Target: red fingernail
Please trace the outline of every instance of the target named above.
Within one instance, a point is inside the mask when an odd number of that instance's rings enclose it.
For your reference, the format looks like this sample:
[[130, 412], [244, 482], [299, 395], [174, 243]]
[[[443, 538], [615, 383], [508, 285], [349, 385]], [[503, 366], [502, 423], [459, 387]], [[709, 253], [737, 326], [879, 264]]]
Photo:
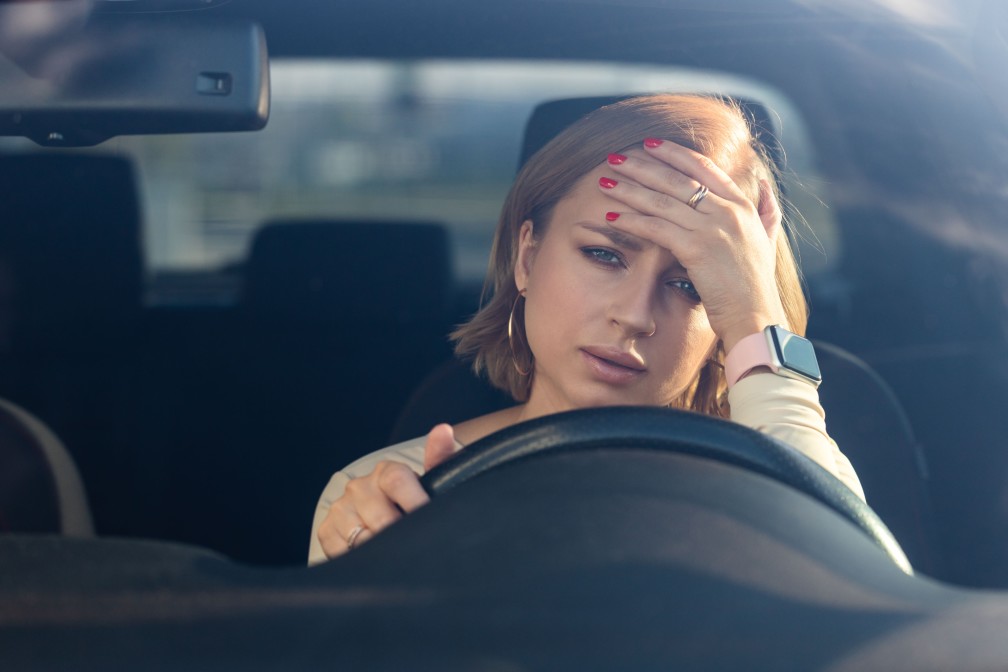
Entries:
[[603, 177], [599, 179], [599, 185], [604, 188], [611, 189], [615, 187], [618, 183], [617, 181], [607, 177]]
[[620, 213], [614, 212], [607, 212], [605, 216], [606, 220], [612, 222], [610, 221], [615, 221], [620, 217]]
[[648, 138], [644, 140], [644, 146], [650, 148], [654, 148], [658, 147], [662, 145], [664, 141], [656, 138]]
[[607, 158], [609, 164], [615, 165], [619, 165], [625, 162], [627, 158], [626, 156], [621, 154], [615, 153], [610, 153]]

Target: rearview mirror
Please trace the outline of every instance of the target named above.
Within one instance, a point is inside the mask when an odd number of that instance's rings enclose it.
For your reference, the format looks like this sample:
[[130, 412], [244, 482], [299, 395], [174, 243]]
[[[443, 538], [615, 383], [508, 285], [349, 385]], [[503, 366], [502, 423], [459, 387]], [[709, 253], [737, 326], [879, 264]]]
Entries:
[[61, 7], [72, 8], [76, 3], [27, 3], [0, 5], [0, 135], [24, 136], [46, 146], [77, 146], [97, 144], [115, 135], [244, 131], [264, 128], [269, 116], [269, 66], [264, 31], [255, 23], [244, 20], [207, 20], [207, 13], [197, 13], [200, 21], [162, 14], [145, 16], [108, 14], [52, 22], [51, 30], [28, 33], [17, 25], [34, 7], [50, 5], [46, 19], [57, 16]]

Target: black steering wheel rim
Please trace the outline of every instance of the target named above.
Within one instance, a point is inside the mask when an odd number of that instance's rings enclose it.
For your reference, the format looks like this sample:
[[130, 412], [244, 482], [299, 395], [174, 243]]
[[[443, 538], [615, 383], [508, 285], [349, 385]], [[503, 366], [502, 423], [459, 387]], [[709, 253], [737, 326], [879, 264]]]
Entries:
[[831, 509], [861, 530], [905, 573], [913, 574], [910, 563], [891, 532], [865, 502], [834, 476], [798, 451], [762, 433], [732, 422], [691, 412], [656, 407], [620, 406], [569, 411], [542, 417], [507, 427], [475, 442], [423, 476], [421, 483], [433, 499], [487, 471], [516, 461], [531, 459], [539, 455], [588, 450], [603, 447], [641, 448], [694, 456], [737, 466], [763, 475], [806, 494]]

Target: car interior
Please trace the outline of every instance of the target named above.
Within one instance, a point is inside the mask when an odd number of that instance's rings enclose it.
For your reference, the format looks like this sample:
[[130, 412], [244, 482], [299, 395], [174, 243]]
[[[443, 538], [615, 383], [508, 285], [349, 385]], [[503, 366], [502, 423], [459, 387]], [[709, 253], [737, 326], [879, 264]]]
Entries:
[[[460, 308], [452, 305], [448, 234], [438, 223], [322, 220], [272, 221], [262, 226], [252, 244], [237, 305], [220, 308], [143, 311], [135, 168], [119, 157], [5, 156], [0, 173], [11, 184], [15, 217], [7, 219], [10, 235], [34, 238], [5, 247], [16, 290], [10, 359], [20, 367], [9, 397], [79, 430], [71, 434], [86, 481], [94, 485], [96, 514], [107, 533], [184, 540], [248, 562], [295, 563], [304, 556], [308, 517], [291, 526], [299, 512], [310, 511], [327, 475], [371, 450], [422, 434], [439, 421], [460, 420], [503, 408], [510, 400], [452, 357], [446, 336]], [[933, 568], [922, 460], [903, 408], [885, 381], [864, 362], [838, 346], [819, 341], [820, 364], [830, 381], [822, 402], [870, 491], [879, 492], [871, 504], [897, 532], [917, 565]], [[576, 117], [615, 99], [594, 97], [551, 102], [535, 109], [525, 133], [523, 160]], [[65, 259], [59, 277], [31, 278], [32, 259]], [[262, 513], [242, 519], [230, 505], [238, 496], [258, 503]], [[55, 189], [64, 195], [50, 212], [38, 212], [44, 193]], [[259, 531], [264, 523], [280, 533], [264, 545]], [[348, 320], [366, 322], [368, 330], [346, 329]], [[270, 467], [282, 445], [283, 469]], [[346, 248], [374, 253], [347, 257]], [[23, 342], [44, 355], [17, 348]]]
[[[512, 669], [499, 661], [557, 662], [541, 652], [576, 647], [580, 663], [649, 670], [656, 659], [698, 661], [724, 626], [741, 634], [725, 668], [757, 658], [755, 669], [783, 669], [791, 662], [848, 669], [950, 662], [926, 647], [951, 621], [967, 670], [1008, 659], [995, 627], [1008, 622], [1008, 535], [1008, 452], [999, 447], [1008, 433], [1007, 267], [1002, 242], [1004, 103], [995, 85], [938, 93], [909, 77], [885, 48], [908, 48], [929, 82], [972, 80], [929, 32], [901, 28], [903, 15], [836, 13], [785, 0], [729, 18], [729, 0], [674, 20], [677, 8], [632, 1], [618, 10], [627, 30], [651, 35], [650, 11], [674, 27], [675, 47], [600, 43], [618, 2], [520, 0], [510, 12], [444, 0], [452, 21], [432, 25], [412, 3], [379, 4], [345, 17], [331, 7], [315, 22], [265, 0], [175, 2], [183, 16], [161, 17], [101, 0], [96, 20], [71, 43], [106, 46], [77, 62], [41, 58], [0, 26], [0, 573], [0, 595], [46, 596], [24, 621], [0, 605], [0, 617], [39, 646], [53, 623], [63, 641], [90, 651], [94, 669], [117, 665], [113, 645], [149, 641], [168, 667], [185, 659], [183, 630], [195, 623], [222, 641], [250, 643], [232, 656], [253, 668], [328, 661], [316, 647], [291, 657], [290, 642], [334, 638], [350, 668], [397, 669], [411, 658], [394, 646], [374, 660], [372, 647], [396, 639], [452, 669]], [[478, 309], [496, 211], [517, 168], [559, 131], [597, 106], [642, 92], [669, 89], [729, 96], [739, 101], [781, 172], [791, 239], [802, 264], [829, 430], [862, 479], [868, 506], [747, 433], [725, 435], [687, 415], [667, 438], [643, 436], [666, 419], [598, 412], [514, 432], [426, 482], [436, 501], [343, 558], [306, 570], [312, 512], [331, 473], [371, 451], [514, 403], [454, 356], [448, 334]], [[2, 96], [54, 68], [68, 85], [64, 107]], [[227, 65], [198, 65], [201, 97], [193, 107], [167, 85], [185, 60], [211, 62], [228, 53]], [[144, 24], [146, 52], [114, 35], [125, 24]], [[123, 53], [135, 54], [135, 67], [109, 68], [107, 87], [92, 84]], [[599, 652], [583, 633], [607, 632], [618, 645]], [[1007, 26], [998, 9], [978, 1], [977, 16]], [[980, 64], [1008, 56], [1008, 42], [991, 52], [976, 51]], [[779, 627], [792, 631], [787, 652], [771, 646]], [[84, 597], [95, 609], [69, 607], [59, 591]], [[448, 650], [440, 624], [467, 635]], [[555, 26], [574, 7], [578, 18], [564, 35]], [[570, 474], [555, 487], [542, 463]], [[520, 641], [498, 639], [502, 624], [518, 629]], [[389, 20], [381, 42], [368, 39]]]

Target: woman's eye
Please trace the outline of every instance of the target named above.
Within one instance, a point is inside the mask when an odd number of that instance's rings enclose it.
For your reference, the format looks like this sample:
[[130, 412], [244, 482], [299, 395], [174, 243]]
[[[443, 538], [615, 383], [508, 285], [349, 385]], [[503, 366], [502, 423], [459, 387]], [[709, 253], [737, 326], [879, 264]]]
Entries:
[[682, 292], [689, 299], [697, 303], [701, 303], [701, 298], [691, 281], [684, 279], [669, 280], [666, 285]]
[[622, 259], [618, 253], [604, 248], [583, 248], [582, 253], [587, 257], [592, 260], [607, 266], [615, 266], [622, 265]]

